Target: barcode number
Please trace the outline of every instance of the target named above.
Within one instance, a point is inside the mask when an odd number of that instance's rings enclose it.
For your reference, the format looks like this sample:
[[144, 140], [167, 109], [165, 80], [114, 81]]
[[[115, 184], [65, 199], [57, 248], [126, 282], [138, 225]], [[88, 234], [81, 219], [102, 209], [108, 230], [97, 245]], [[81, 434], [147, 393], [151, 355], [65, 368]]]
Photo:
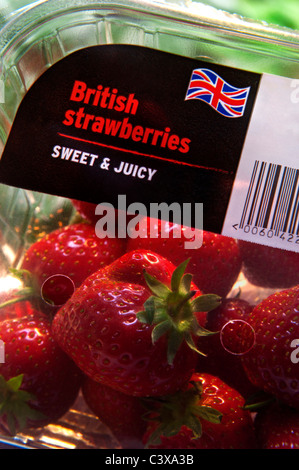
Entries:
[[247, 193], [238, 228], [249, 234], [267, 238], [278, 237], [283, 241], [299, 244], [299, 169], [256, 160], [253, 168]]

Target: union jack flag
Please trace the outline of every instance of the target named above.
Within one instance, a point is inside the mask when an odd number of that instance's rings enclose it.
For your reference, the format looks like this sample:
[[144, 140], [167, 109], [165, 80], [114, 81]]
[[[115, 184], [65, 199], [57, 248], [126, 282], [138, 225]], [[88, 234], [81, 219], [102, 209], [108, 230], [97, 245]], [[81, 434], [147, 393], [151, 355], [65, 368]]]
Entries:
[[219, 113], [227, 117], [241, 117], [244, 113], [245, 108], [250, 88], [237, 88], [229, 84], [213, 71], [205, 68], [201, 68], [193, 70], [186, 95], [185, 100], [198, 99], [206, 102]]

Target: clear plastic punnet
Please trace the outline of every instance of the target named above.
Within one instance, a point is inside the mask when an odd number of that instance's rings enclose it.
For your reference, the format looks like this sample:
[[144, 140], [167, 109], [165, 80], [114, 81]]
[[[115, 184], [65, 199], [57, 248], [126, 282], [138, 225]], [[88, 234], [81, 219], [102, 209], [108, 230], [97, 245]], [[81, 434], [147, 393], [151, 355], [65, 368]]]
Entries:
[[162, 464], [163, 449], [181, 449], [179, 463], [190, 463], [196, 449], [299, 449], [299, 412], [299, 31], [244, 18], [196, 1], [78, 1], [46, 0], [33, 2], [6, 2], [0, 12], [0, 448], [116, 450], [104, 462], [120, 464], [122, 449], [149, 450], [142, 460]]

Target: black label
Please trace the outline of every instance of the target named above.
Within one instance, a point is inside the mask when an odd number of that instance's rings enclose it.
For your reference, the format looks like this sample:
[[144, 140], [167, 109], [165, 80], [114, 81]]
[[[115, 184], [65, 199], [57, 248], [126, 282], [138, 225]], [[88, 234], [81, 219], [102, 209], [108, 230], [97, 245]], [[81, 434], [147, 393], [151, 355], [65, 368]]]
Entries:
[[111, 202], [116, 208], [119, 195], [126, 195], [127, 204], [138, 202], [148, 207], [150, 203], [203, 203], [205, 229], [220, 233], [256, 95], [260, 79], [258, 74], [187, 58], [143, 47], [126, 45], [104, 45], [86, 48], [73, 53], [52, 66], [37, 80], [24, 97], [17, 112], [0, 164], [0, 182], [14, 186], [96, 203]]

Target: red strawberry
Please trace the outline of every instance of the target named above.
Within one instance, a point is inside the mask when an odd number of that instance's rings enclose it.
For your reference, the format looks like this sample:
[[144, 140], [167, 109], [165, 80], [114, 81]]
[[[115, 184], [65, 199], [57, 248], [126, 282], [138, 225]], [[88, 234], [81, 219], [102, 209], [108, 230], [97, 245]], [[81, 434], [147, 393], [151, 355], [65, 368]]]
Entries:
[[[148, 249], [163, 255], [177, 266], [187, 258], [191, 258], [188, 269], [193, 276], [194, 283], [205, 293], [213, 293], [218, 295], [224, 297], [229, 293], [239, 274], [241, 269], [241, 259], [237, 242], [231, 238], [205, 231], [196, 230], [192, 232], [190, 228], [166, 222], [144, 217], [138, 224], [135, 230], [137, 237], [128, 239], [127, 250], [142, 249]], [[195, 241], [193, 247], [186, 248], [185, 243], [194, 240], [200, 240], [202, 237], [202, 246], [195, 248], [199, 245]]]
[[95, 224], [99, 218], [99, 216], [95, 215], [95, 212], [97, 204], [87, 202], [73, 199], [71, 201], [73, 205], [76, 210], [80, 215], [82, 218], [92, 223], [93, 224]]
[[69, 301], [58, 312], [54, 319], [52, 327], [54, 336], [63, 349], [90, 378], [130, 395], [139, 396], [163, 395], [177, 390], [189, 379], [197, 361], [196, 345], [194, 339], [199, 335], [208, 333], [202, 327], [206, 320], [206, 310], [218, 306], [219, 299], [212, 295], [203, 296], [192, 282], [189, 274], [184, 274], [186, 262], [177, 268], [169, 261], [163, 257], [145, 250], [137, 250], [126, 254], [106, 267], [91, 275], [75, 292]]
[[83, 383], [82, 388], [84, 399], [91, 410], [111, 431], [118, 440], [122, 448], [127, 448], [132, 449], [143, 448], [142, 437], [145, 431], [147, 423], [143, 417], [146, 413], [146, 409], [141, 398], [128, 395], [101, 384], [90, 379], [86, 378]]
[[73, 292], [74, 288], [78, 287], [84, 279], [101, 267], [108, 264], [123, 254], [124, 250], [124, 245], [122, 240], [115, 238], [99, 238], [96, 234], [94, 228], [90, 225], [83, 223], [66, 226], [52, 232], [36, 242], [27, 250], [21, 266], [22, 271], [29, 272], [34, 286], [34, 293], [46, 300], [57, 306], [62, 305], [70, 296]]
[[285, 406], [275, 404], [259, 411], [257, 414], [254, 422], [255, 426], [258, 444], [261, 449], [299, 449], [299, 411]]
[[206, 360], [199, 361], [198, 370], [204, 372], [220, 377], [226, 383], [240, 392], [244, 397], [248, 397], [258, 390], [251, 384], [243, 368], [241, 361], [241, 356], [247, 352], [253, 345], [255, 340], [253, 331], [247, 322], [248, 317], [253, 307], [246, 300], [239, 298], [227, 298], [222, 301], [221, 305], [214, 310], [209, 312], [206, 326], [209, 331], [218, 332], [218, 334], [201, 340], [201, 349], [207, 356]]
[[[27, 316], [32, 313], [34, 313], [34, 309], [30, 301], [27, 300], [15, 302], [14, 303], [15, 297], [11, 297], [6, 301], [8, 302], [7, 306], [2, 306], [0, 310], [0, 321], [2, 321], [7, 319], [11, 319], [22, 318]], [[12, 300], [12, 302], [10, 305], [10, 300]]]
[[96, 204], [88, 202], [76, 200], [72, 199], [71, 201], [74, 207], [78, 213], [82, 218], [95, 226], [100, 226], [100, 230], [102, 230], [106, 233], [112, 236], [118, 236], [125, 239], [127, 236], [127, 224], [133, 216], [128, 214], [122, 210], [112, 208], [104, 204]]
[[240, 240], [239, 243], [240, 251], [243, 263], [243, 273], [246, 278], [251, 284], [267, 288], [288, 288], [299, 284], [299, 253], [294, 252]]
[[186, 390], [181, 391], [174, 395], [160, 399], [160, 407], [152, 414], [150, 423], [144, 437], [144, 441], [150, 449], [251, 449], [256, 448], [256, 443], [252, 419], [250, 413], [242, 408], [245, 402], [243, 397], [235, 390], [230, 387], [217, 377], [207, 374], [194, 373], [191, 378]]
[[255, 343], [251, 350], [246, 354], [242, 356], [242, 362], [245, 370], [251, 382], [256, 386], [273, 395], [286, 404], [299, 409], [299, 380], [298, 365], [291, 360], [292, 349], [291, 345], [293, 341], [299, 337], [299, 286], [291, 288], [271, 295], [256, 305], [248, 318], [248, 322], [255, 331]]
[[49, 320], [36, 311], [29, 316], [0, 322], [0, 339], [3, 343], [5, 354], [5, 362], [0, 363], [0, 423], [4, 428], [8, 427], [12, 434], [24, 428], [41, 426], [58, 419], [70, 408], [77, 396], [81, 384], [82, 374], [68, 356], [64, 353], [53, 339], [51, 332]]

